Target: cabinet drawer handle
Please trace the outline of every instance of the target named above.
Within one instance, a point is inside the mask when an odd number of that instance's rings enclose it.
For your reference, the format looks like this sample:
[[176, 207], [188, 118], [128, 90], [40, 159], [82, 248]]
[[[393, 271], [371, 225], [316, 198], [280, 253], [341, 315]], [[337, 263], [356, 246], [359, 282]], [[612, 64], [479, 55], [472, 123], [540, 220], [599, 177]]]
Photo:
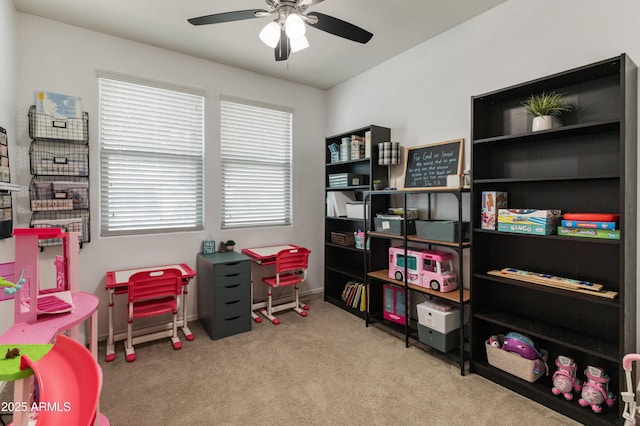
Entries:
[[232, 262], [234, 263], [230, 263], [224, 264], [227, 266], [234, 266], [239, 264], [241, 262]]
[[239, 300], [234, 300], [236, 301], [227, 302], [224, 304], [229, 305], [235, 304], [241, 301]]
[[238, 287], [242, 284], [239, 283], [238, 284], [228, 285], [230, 286], [225, 286], [225, 288], [230, 289]]
[[226, 277], [234, 277], [240, 275], [240, 273], [233, 273], [235, 274], [230, 274], [224, 276]]
[[240, 316], [239, 314], [238, 316], [237, 316], [230, 318], [225, 319], [225, 321], [233, 321], [241, 317]]

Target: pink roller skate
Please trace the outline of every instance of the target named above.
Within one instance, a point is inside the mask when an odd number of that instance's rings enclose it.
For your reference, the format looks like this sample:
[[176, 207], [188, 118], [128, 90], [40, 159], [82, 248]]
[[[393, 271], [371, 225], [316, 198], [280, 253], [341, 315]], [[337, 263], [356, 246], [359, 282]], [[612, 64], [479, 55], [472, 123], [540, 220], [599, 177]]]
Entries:
[[576, 376], [576, 370], [577, 366], [572, 358], [566, 357], [561, 355], [556, 358], [555, 362], [557, 369], [552, 378], [553, 386], [551, 391], [554, 395], [558, 395], [562, 394], [566, 400], [573, 400], [573, 395], [572, 391], [578, 392], [582, 389], [581, 382]]
[[605, 402], [609, 407], [613, 406], [616, 400], [616, 395], [608, 390], [608, 382], [611, 380], [604, 370], [598, 367], [589, 366], [585, 369], [584, 373], [587, 379], [582, 387], [581, 397], [578, 402], [582, 407], [590, 406], [595, 413], [602, 413], [602, 403]]

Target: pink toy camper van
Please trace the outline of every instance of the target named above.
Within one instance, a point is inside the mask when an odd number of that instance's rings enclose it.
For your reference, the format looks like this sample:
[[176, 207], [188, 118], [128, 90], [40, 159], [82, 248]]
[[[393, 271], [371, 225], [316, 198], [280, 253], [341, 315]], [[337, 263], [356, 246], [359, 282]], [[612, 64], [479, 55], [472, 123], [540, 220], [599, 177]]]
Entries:
[[450, 253], [433, 250], [408, 249], [405, 256], [405, 251], [403, 247], [389, 247], [389, 277], [400, 281], [404, 281], [405, 268], [407, 276], [407, 283], [429, 288], [442, 292], [447, 292], [452, 291], [458, 288], [457, 279], [457, 275], [453, 268], [453, 255]]

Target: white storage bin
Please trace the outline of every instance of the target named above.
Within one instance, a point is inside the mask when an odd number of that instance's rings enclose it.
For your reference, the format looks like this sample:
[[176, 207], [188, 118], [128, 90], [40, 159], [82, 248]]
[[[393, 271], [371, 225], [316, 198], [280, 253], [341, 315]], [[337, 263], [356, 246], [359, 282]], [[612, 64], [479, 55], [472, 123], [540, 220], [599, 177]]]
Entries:
[[[362, 202], [355, 202], [351, 203], [347, 203], [346, 205], [347, 217], [349, 218], [364, 219], [364, 208]], [[367, 210], [366, 217], [368, 220], [370, 213], [370, 204], [367, 204]]]
[[420, 324], [444, 334], [460, 328], [460, 320], [459, 309], [448, 305], [430, 301], [428, 301], [417, 305], [418, 320]]

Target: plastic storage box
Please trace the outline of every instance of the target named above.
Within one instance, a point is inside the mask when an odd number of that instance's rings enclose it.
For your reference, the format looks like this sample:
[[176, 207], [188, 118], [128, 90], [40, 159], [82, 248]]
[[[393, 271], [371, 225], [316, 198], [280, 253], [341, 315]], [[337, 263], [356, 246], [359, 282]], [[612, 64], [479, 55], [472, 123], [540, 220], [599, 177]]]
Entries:
[[[416, 227], [417, 237], [424, 239], [448, 242], [458, 242], [458, 221], [442, 220], [416, 220]], [[469, 222], [462, 222], [462, 234], [463, 241], [468, 241], [470, 226]]]
[[375, 231], [377, 232], [394, 235], [403, 235], [405, 226], [406, 226], [406, 234], [409, 235], [415, 234], [415, 226], [416, 221], [412, 219], [410, 220], [404, 220], [400, 218], [396, 219], [383, 216], [374, 218], [375, 227]]
[[430, 301], [426, 301], [417, 305], [418, 323], [423, 325], [441, 333], [448, 333], [460, 328], [460, 310], [450, 305]]
[[[363, 204], [362, 202], [347, 202], [346, 207], [347, 217], [350, 218], [361, 219], [365, 219], [364, 214], [365, 214]], [[370, 212], [370, 205], [371, 204], [367, 203], [367, 219], [369, 218]]]
[[459, 334], [460, 329], [457, 329], [448, 333], [442, 333], [418, 323], [417, 325], [419, 341], [436, 349], [442, 352], [448, 352], [458, 347], [460, 335]]

